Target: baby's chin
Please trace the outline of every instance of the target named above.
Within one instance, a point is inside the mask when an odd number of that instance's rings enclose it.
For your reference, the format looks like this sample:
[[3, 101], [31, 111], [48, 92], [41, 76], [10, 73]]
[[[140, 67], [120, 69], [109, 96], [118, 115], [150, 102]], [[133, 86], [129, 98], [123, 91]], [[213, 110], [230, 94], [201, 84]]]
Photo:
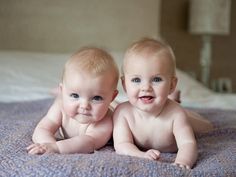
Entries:
[[78, 115], [72, 118], [72, 119], [76, 120], [78, 123], [82, 124], [86, 124], [93, 123], [94, 122], [92, 116], [84, 115]]
[[138, 107], [138, 109], [144, 112], [151, 113], [152, 112], [152, 108], [148, 107]]
[[151, 114], [157, 111], [157, 110], [159, 106], [159, 104], [157, 104], [154, 102], [153, 102], [149, 104], [136, 104], [136, 108], [137, 108], [142, 111], [144, 112], [151, 113]]

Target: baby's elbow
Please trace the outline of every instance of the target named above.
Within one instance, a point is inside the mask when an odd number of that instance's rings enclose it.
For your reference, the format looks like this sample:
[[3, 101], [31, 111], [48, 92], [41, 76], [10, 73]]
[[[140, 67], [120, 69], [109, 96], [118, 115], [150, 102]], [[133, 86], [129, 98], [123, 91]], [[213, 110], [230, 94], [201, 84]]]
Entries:
[[33, 143], [38, 143], [37, 139], [38, 141], [38, 139], [36, 134], [34, 133], [33, 132], [32, 139]]
[[36, 140], [34, 136], [32, 136], [32, 142], [35, 143], [36, 143]]
[[125, 153], [122, 148], [121, 148], [118, 146], [114, 146], [115, 152], [118, 154], [125, 154]]
[[125, 145], [124, 143], [114, 143], [114, 148], [117, 154], [126, 155], [127, 154], [126, 150]]

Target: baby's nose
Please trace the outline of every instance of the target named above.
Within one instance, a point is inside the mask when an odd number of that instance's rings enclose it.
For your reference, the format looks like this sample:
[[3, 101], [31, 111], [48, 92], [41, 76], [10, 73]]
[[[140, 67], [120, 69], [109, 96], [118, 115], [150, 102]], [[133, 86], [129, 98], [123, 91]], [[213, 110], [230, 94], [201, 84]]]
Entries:
[[141, 87], [141, 90], [144, 91], [151, 91], [152, 88], [150, 83], [148, 82], [144, 83], [143, 83]]
[[83, 100], [80, 104], [80, 109], [87, 110], [91, 109], [90, 108], [90, 104], [89, 101], [85, 100]]

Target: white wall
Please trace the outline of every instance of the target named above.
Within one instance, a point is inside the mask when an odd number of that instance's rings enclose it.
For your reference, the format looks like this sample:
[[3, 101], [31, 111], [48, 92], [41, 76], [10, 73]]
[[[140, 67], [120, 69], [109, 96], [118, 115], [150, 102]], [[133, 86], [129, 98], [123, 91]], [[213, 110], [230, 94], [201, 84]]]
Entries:
[[94, 45], [107, 48], [108, 50], [122, 51], [132, 42], [144, 36], [158, 37], [160, 33], [159, 27], [160, 21], [160, 0], [0, 0], [0, 49], [11, 49], [37, 51], [50, 52], [71, 52], [78, 49], [79, 47], [87, 45]]

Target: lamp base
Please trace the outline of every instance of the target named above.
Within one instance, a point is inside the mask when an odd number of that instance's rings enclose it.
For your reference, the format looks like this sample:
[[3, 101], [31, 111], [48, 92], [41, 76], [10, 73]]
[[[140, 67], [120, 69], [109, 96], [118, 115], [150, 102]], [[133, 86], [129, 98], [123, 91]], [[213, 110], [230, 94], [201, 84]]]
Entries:
[[211, 36], [209, 35], [203, 35], [202, 38], [202, 44], [203, 44], [202, 46], [200, 59], [201, 69], [201, 81], [205, 86], [209, 87], [210, 70], [211, 64]]

